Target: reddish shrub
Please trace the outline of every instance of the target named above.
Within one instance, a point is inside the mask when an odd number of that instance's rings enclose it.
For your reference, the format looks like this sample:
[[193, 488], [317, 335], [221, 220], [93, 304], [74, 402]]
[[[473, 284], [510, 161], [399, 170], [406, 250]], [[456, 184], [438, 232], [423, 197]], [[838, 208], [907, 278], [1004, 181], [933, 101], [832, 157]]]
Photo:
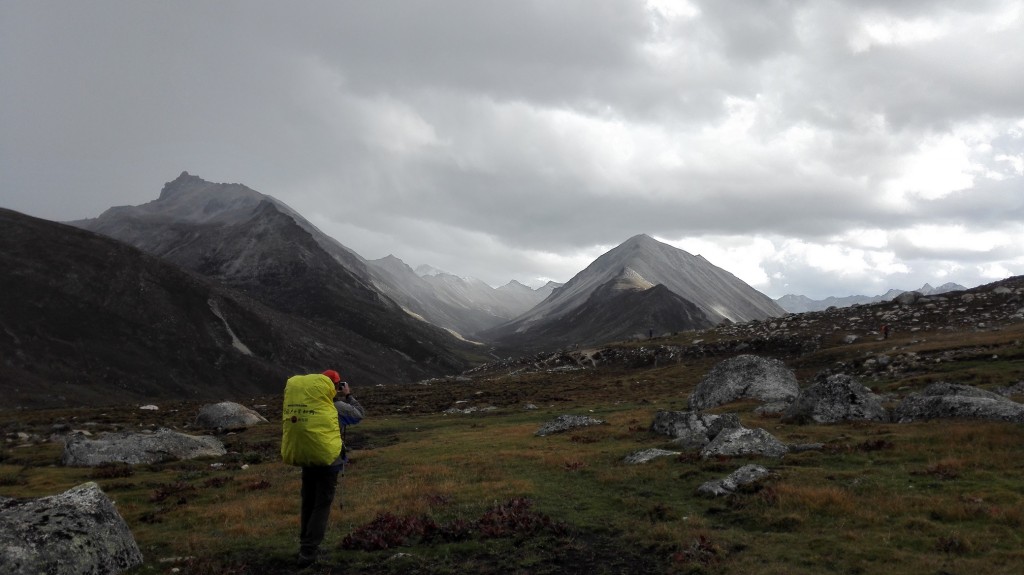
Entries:
[[548, 516], [530, 510], [531, 502], [523, 498], [517, 498], [491, 508], [476, 522], [457, 519], [445, 524], [438, 524], [428, 516], [413, 517], [409, 516], [402, 517], [389, 513], [381, 513], [371, 522], [360, 527], [343, 539], [341, 547], [345, 549], [378, 550], [402, 546], [419, 541], [458, 541], [470, 539], [475, 533], [482, 539], [516, 536], [527, 536], [545, 532], [561, 535], [566, 532], [565, 526], [552, 520]]

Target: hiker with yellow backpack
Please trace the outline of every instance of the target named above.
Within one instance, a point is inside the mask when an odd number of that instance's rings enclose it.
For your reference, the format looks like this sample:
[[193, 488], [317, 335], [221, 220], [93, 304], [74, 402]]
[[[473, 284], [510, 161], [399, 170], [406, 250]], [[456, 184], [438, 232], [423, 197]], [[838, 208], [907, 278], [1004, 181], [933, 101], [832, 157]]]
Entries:
[[343, 442], [343, 431], [347, 425], [356, 424], [365, 417], [364, 409], [352, 395], [348, 383], [341, 381], [340, 375], [335, 370], [327, 370], [320, 374], [296, 375], [287, 380], [284, 394], [281, 453], [284, 463], [302, 467], [299, 566], [304, 567], [317, 563], [319, 547], [324, 538], [332, 504], [334, 499], [339, 475], [347, 459]]

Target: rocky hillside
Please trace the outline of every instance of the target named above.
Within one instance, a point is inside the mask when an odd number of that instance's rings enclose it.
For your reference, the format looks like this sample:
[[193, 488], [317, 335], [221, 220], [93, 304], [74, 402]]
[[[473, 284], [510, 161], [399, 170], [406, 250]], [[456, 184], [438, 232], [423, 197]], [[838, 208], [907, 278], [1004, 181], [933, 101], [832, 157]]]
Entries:
[[[157, 200], [142, 205], [113, 207], [96, 218], [70, 223], [121, 240], [174, 263], [235, 286], [275, 306], [296, 301], [275, 292], [294, 269], [304, 269], [311, 258], [328, 267], [337, 285], [352, 293], [338, 294], [342, 315], [356, 324], [351, 327], [374, 340], [401, 348], [416, 358], [445, 354], [436, 347], [462, 347], [446, 334], [394, 316], [404, 314], [465, 337], [508, 321], [542, 300], [549, 291], [525, 288], [527, 292], [493, 288], [477, 280], [468, 280], [440, 272], [421, 276], [394, 255], [370, 262], [327, 235], [281, 201], [240, 184], [211, 183], [186, 172], [164, 186]], [[399, 326], [416, 334], [414, 339], [432, 349], [424, 354], [413, 340], [397, 341], [397, 330], [371, 331], [377, 323]], [[382, 323], [367, 316], [382, 315]], [[450, 363], [453, 358], [439, 358], [440, 363]], [[316, 286], [306, 283], [304, 287], [316, 290]]]
[[[973, 345], [923, 352], [904, 350], [909, 335], [911, 342], [925, 344], [926, 340], [914, 338], [919, 333], [971, 334], [970, 339], [982, 339], [985, 332], [995, 332], [1024, 324], [1024, 276], [1016, 276], [971, 289], [928, 296], [915, 292], [905, 292], [891, 301], [811, 312], [721, 326], [704, 330], [624, 344], [567, 348], [493, 362], [473, 369], [466, 374], [484, 378], [490, 375], [589, 369], [599, 367], [633, 368], [671, 364], [688, 358], [724, 357], [741, 353], [754, 353], [784, 358], [799, 366], [805, 357], [824, 348], [844, 348], [848, 350], [834, 355], [842, 361], [823, 367], [857, 377], [897, 377], [908, 372], [923, 371], [942, 363], [990, 356], [983, 347]], [[866, 342], [890, 348], [887, 353], [857, 353]], [[886, 346], [881, 326], [888, 326], [889, 339], [901, 341], [899, 346]]]
[[395, 371], [401, 381], [412, 381], [420, 377], [460, 371], [467, 366], [465, 355], [471, 347], [442, 330], [410, 315], [375, 287], [373, 275], [360, 257], [321, 232], [284, 204], [239, 184], [214, 184], [185, 173], [166, 185], [157, 200], [143, 205], [112, 208], [96, 219], [74, 222], [79, 226], [124, 241], [166, 261], [201, 274], [224, 285], [243, 292], [273, 308], [369, 343], [371, 347], [389, 349], [400, 358], [390, 369], [376, 363], [384, 361], [383, 357], [361, 368]]
[[[186, 271], [128, 245], [91, 232], [0, 209], [0, 293], [0, 404], [0, 408], [93, 405], [166, 399], [249, 397], [278, 391], [287, 375], [321, 370], [329, 366], [364, 384], [411, 381], [447, 372], [428, 362], [418, 362], [396, 350], [355, 332], [342, 323], [314, 322], [274, 309], [206, 277]], [[319, 304], [313, 298], [297, 298], [296, 304], [315, 314]], [[288, 298], [287, 283], [281, 283], [281, 298]]]

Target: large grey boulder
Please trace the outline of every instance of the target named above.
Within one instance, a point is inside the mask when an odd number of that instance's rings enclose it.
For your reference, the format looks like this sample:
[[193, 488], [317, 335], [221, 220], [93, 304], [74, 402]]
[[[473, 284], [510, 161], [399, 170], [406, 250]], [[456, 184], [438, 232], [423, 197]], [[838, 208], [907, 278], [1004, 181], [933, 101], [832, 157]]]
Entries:
[[782, 457], [790, 451], [788, 447], [764, 429], [759, 428], [753, 429], [739, 428], [723, 430], [706, 446], [700, 452], [701, 457], [705, 459], [718, 456], [747, 456]]
[[703, 410], [743, 398], [752, 398], [767, 402], [789, 402], [796, 398], [800, 390], [795, 374], [779, 360], [751, 355], [739, 355], [716, 364], [698, 384], [689, 399], [689, 407], [694, 410]]
[[893, 419], [900, 423], [934, 419], [975, 419], [1024, 423], [1024, 405], [1016, 402], [999, 394], [966, 385], [939, 382], [930, 385], [919, 393], [908, 396], [894, 410]]
[[546, 436], [551, 434], [564, 432], [573, 429], [595, 425], [605, 424], [605, 421], [587, 416], [571, 415], [562, 415], [544, 425], [534, 434], [537, 436]]
[[0, 499], [0, 573], [7, 575], [69, 574], [90, 574], [101, 575], [119, 573], [142, 563], [143, 557], [128, 527], [112, 502], [94, 482], [88, 482], [57, 495], [29, 500]]
[[199, 411], [195, 421], [195, 427], [207, 429], [218, 429], [226, 431], [242, 429], [255, 425], [268, 422], [268, 420], [256, 411], [234, 402], [222, 402], [203, 406]]
[[726, 477], [721, 479], [706, 482], [697, 488], [697, 494], [712, 497], [716, 497], [728, 495], [736, 492], [741, 486], [750, 485], [772, 474], [767, 468], [757, 465], [749, 464], [738, 469]]
[[668, 436], [673, 438], [673, 444], [685, 449], [699, 449], [705, 446], [724, 429], [743, 427], [735, 414], [714, 415], [693, 411], [660, 411], [656, 413], [650, 429], [655, 433]]
[[142, 433], [122, 432], [105, 434], [95, 439], [89, 439], [83, 434], [71, 434], [66, 440], [61, 463], [67, 466], [95, 467], [107, 463], [119, 463], [136, 464], [224, 455], [226, 450], [222, 442], [213, 436], [192, 436], [165, 429], [160, 429], [153, 433]]
[[887, 421], [888, 415], [877, 396], [849, 375], [843, 374], [835, 374], [822, 381], [817, 382], [801, 392], [795, 401], [782, 412], [782, 421], [793, 423], [833, 423], [851, 420]]

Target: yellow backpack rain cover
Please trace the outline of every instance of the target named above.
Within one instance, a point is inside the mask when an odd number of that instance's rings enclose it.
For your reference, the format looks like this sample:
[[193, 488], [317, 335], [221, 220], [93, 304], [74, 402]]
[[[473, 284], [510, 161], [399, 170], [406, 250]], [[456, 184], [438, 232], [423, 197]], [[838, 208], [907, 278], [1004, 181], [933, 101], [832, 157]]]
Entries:
[[327, 376], [319, 374], [293, 376], [287, 380], [284, 394], [281, 453], [284, 463], [298, 466], [329, 466], [339, 457], [342, 446], [338, 414], [333, 402], [336, 392], [334, 385]]

